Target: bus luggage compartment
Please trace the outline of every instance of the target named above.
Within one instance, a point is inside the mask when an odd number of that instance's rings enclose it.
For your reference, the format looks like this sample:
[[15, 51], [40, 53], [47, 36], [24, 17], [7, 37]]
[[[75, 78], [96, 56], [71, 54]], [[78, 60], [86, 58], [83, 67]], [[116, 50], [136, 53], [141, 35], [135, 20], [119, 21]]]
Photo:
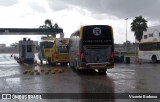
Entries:
[[112, 53], [111, 50], [112, 50], [111, 47], [112, 46], [101, 46], [99, 47], [88, 47], [84, 48], [85, 58], [86, 62], [86, 66], [89, 67], [98, 66], [96, 67], [100, 66], [98, 67], [104, 67], [109, 65], [112, 63], [110, 62], [111, 54]]

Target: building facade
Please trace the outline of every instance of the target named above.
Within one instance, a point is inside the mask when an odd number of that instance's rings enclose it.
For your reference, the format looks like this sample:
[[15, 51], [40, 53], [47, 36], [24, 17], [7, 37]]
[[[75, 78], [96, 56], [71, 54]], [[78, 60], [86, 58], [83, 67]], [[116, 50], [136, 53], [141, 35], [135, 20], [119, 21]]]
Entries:
[[143, 32], [143, 36], [141, 42], [145, 42], [156, 41], [160, 41], [160, 25], [156, 26], [148, 27], [147, 31], [145, 31]]
[[2, 49], [6, 47], [6, 44], [0, 44], [0, 50], [2, 47]]

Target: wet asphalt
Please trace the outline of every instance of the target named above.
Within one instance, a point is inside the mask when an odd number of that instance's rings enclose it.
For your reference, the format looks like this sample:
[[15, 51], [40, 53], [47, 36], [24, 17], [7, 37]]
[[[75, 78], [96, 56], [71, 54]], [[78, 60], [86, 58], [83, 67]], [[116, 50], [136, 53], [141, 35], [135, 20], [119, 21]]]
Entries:
[[[44, 63], [43, 65], [29, 65], [29, 66], [22, 64], [17, 63], [15, 59], [8, 54], [0, 54], [0, 92], [1, 94], [6, 93], [57, 93], [60, 95], [64, 93], [70, 93], [70, 95], [75, 95], [75, 93], [112, 93], [109, 95], [111, 95], [116, 98], [110, 99], [55, 99], [31, 100], [25, 99], [27, 100], [16, 99], [8, 100], [0, 99], [0, 102], [153, 102], [159, 102], [160, 100], [156, 99], [153, 100], [149, 99], [117, 99], [116, 96], [122, 93], [160, 93], [160, 69], [159, 64], [146, 63], [140, 64], [130, 63], [132, 64], [119, 63], [115, 63], [115, 67], [112, 69], [108, 69], [106, 75], [102, 75], [98, 73], [96, 72], [98, 71], [89, 71], [81, 72], [77, 73], [76, 71], [72, 69], [67, 66], [55, 65], [57, 66], [50, 66]], [[61, 69], [65, 71], [63, 72], [55, 72], [53, 75], [51, 71], [55, 69]], [[27, 73], [23, 73], [29, 70], [33, 72], [34, 70], [34, 74]], [[36, 75], [36, 74], [35, 70], [41, 73], [39, 74], [41, 75]], [[42, 70], [47, 71], [48, 69], [48, 73], [42, 72], [41, 72]], [[99, 94], [95, 94], [93, 95], [97, 95]]]

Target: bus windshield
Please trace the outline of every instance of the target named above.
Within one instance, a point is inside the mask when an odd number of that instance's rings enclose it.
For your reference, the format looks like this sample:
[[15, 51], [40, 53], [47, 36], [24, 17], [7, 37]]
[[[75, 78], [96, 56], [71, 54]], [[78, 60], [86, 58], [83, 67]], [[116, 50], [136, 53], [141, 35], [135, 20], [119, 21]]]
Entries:
[[43, 46], [45, 48], [52, 48], [54, 43], [53, 42], [45, 41], [46, 42], [41, 42], [40, 44], [41, 48]]
[[83, 38], [82, 38], [84, 46], [85, 45], [99, 45], [112, 44], [113, 42], [112, 28], [109, 26], [100, 25], [98, 26], [85, 26], [83, 29]]

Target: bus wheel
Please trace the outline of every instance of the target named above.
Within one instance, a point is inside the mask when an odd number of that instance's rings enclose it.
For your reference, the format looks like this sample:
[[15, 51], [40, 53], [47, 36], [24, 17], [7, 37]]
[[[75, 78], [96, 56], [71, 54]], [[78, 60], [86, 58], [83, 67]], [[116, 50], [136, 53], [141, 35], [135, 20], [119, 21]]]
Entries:
[[74, 68], [71, 64], [71, 62], [69, 62], [69, 67], [73, 69]]
[[48, 64], [51, 65], [51, 59], [48, 59]]
[[52, 63], [53, 66], [56, 66], [56, 63]]
[[155, 63], [157, 62], [157, 58], [156, 55], [153, 55], [152, 58], [152, 62]]
[[104, 75], [106, 74], [106, 69], [98, 69], [98, 73]]
[[76, 67], [74, 67], [77, 73], [81, 73], [83, 71], [79, 69], [78, 62], [76, 62]]
[[69, 64], [67, 63], [61, 63], [62, 66], [67, 66]]
[[43, 60], [40, 60], [40, 63], [43, 64]]

